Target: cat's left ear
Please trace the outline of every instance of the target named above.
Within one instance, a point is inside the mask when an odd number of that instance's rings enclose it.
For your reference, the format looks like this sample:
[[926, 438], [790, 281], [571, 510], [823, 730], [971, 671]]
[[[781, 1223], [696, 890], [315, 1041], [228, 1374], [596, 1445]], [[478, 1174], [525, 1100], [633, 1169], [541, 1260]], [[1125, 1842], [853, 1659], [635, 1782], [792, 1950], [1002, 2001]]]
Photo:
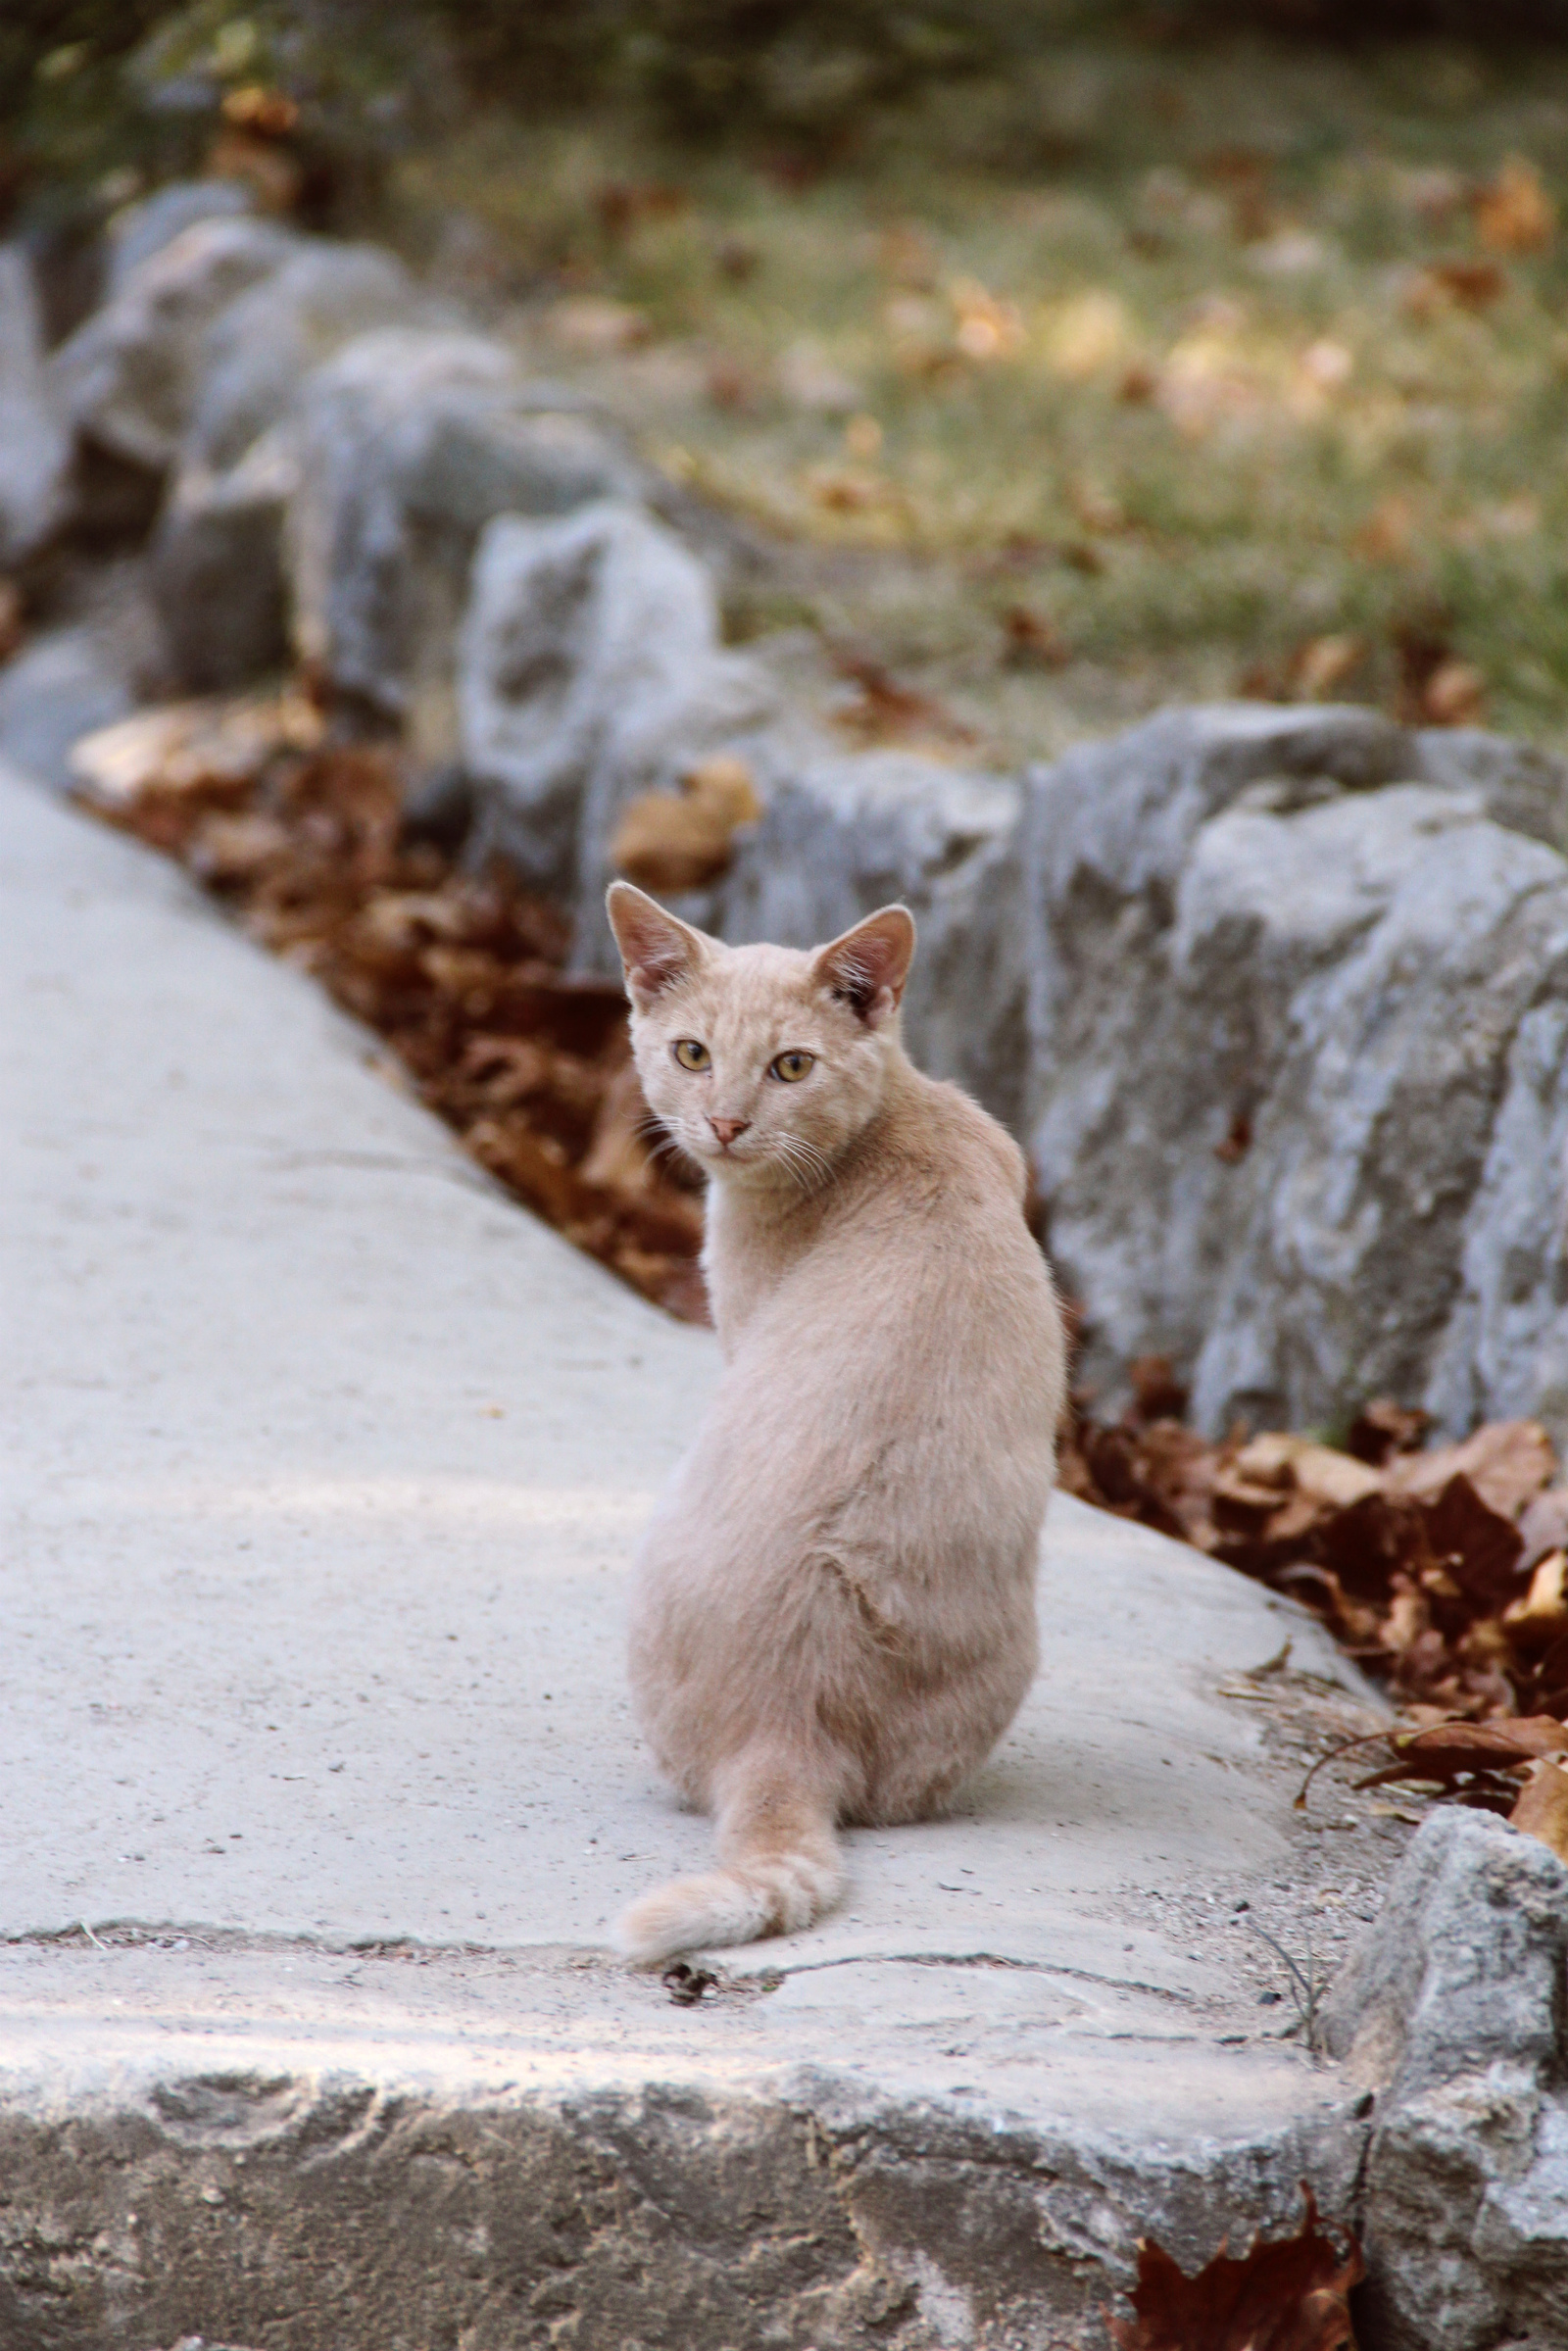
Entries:
[[848, 1004], [868, 1028], [879, 1028], [893, 1015], [900, 1004], [913, 956], [916, 935], [913, 917], [903, 905], [885, 906], [814, 954], [813, 976], [835, 998]]
[[639, 1011], [646, 1011], [660, 994], [672, 983], [691, 974], [704, 959], [711, 943], [706, 936], [669, 913], [643, 891], [618, 879], [607, 891], [607, 911], [621, 955], [628, 993]]

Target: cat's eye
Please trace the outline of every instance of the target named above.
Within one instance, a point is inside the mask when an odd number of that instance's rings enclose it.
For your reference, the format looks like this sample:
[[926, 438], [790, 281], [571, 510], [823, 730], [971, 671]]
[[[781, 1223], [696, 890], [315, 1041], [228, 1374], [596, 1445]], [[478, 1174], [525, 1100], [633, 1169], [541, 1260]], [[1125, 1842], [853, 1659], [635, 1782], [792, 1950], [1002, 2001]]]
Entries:
[[702, 1071], [710, 1067], [710, 1055], [706, 1045], [696, 1039], [683, 1039], [674, 1043], [672, 1051], [678, 1064], [689, 1071]]
[[786, 1083], [795, 1083], [805, 1078], [814, 1064], [814, 1054], [799, 1050], [790, 1050], [778, 1055], [770, 1066], [770, 1075]]

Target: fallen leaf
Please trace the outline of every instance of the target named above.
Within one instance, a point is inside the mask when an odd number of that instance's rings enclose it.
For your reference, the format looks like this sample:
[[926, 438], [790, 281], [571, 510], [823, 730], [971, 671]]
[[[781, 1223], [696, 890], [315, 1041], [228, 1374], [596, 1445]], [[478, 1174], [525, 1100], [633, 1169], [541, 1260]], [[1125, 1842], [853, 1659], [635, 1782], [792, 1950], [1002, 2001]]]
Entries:
[[838, 723], [862, 742], [923, 743], [935, 749], [959, 747], [974, 743], [974, 734], [933, 698], [897, 683], [882, 664], [867, 657], [847, 651], [835, 655], [835, 668], [856, 688], [855, 698], [834, 712]]
[[677, 185], [662, 182], [639, 183], [612, 181], [602, 186], [595, 194], [594, 206], [602, 228], [609, 239], [620, 239], [646, 221], [676, 219], [690, 207], [689, 191]]
[[687, 770], [679, 793], [653, 792], [634, 799], [624, 808], [611, 844], [610, 859], [616, 872], [648, 891], [681, 891], [703, 887], [724, 873], [731, 860], [734, 834], [741, 826], [757, 821], [763, 812], [749, 766], [735, 756], [716, 756]]
[[[1526, 1420], [1488, 1422], [1460, 1443], [1421, 1452], [1405, 1448], [1390, 1470], [1390, 1488], [1422, 1500], [1434, 1500], [1454, 1476], [1464, 1477], [1492, 1509], [1514, 1516], [1546, 1488], [1556, 1467], [1551, 1443], [1540, 1421]], [[1568, 1513], [1568, 1490], [1563, 1490], [1563, 1507]]]
[[980, 281], [966, 276], [954, 280], [947, 290], [956, 318], [953, 340], [957, 352], [970, 361], [984, 363], [1014, 355], [1024, 342], [1023, 320], [1014, 302], [993, 295]]
[[231, 815], [213, 813], [202, 820], [191, 837], [185, 859], [194, 873], [209, 886], [221, 887], [252, 879], [288, 852], [290, 838], [287, 828], [272, 815], [250, 812]]
[[1442, 1723], [1414, 1732], [1389, 1734], [1389, 1743], [1397, 1760], [1356, 1784], [1360, 1788], [1410, 1781], [1429, 1781], [1450, 1786], [1473, 1774], [1516, 1772], [1536, 1759], [1568, 1752], [1568, 1726], [1548, 1716], [1480, 1723]]
[[613, 357], [637, 348], [652, 338], [652, 327], [645, 315], [631, 306], [600, 296], [578, 295], [565, 297], [553, 305], [544, 321], [551, 338], [564, 351], [587, 360]]
[[322, 739], [321, 716], [303, 696], [196, 699], [155, 707], [79, 738], [72, 747], [69, 764], [77, 789], [102, 807], [127, 806], [152, 788], [166, 795], [220, 784], [249, 784], [278, 751], [311, 749]]
[[248, 84], [233, 88], [225, 94], [220, 109], [223, 120], [232, 127], [268, 139], [283, 138], [296, 127], [299, 118], [299, 103], [285, 92], [260, 84]]
[[1486, 309], [1497, 301], [1506, 290], [1508, 282], [1505, 272], [1492, 263], [1456, 259], [1433, 264], [1425, 274], [1442, 291], [1462, 307], [1474, 311]]
[[1461, 1474], [1449, 1479], [1436, 1499], [1424, 1506], [1426, 1532], [1435, 1559], [1463, 1592], [1489, 1611], [1502, 1609], [1518, 1594], [1517, 1567], [1524, 1549], [1523, 1539], [1513, 1518], [1486, 1503], [1469, 1478]]
[[1538, 1760], [1508, 1818], [1513, 1826], [1546, 1843], [1559, 1859], [1568, 1864], [1568, 1772], [1550, 1760]]
[[1480, 723], [1485, 714], [1486, 683], [1483, 672], [1474, 664], [1452, 657], [1439, 664], [1426, 683], [1422, 699], [1424, 716], [1435, 726], [1470, 726]]
[[1179, 1420], [1188, 1407], [1189, 1389], [1176, 1375], [1169, 1357], [1157, 1353], [1132, 1359], [1128, 1367], [1128, 1379], [1134, 1393], [1136, 1410], [1140, 1419], [1147, 1423], [1169, 1419]]
[[1416, 526], [1416, 511], [1410, 499], [1400, 492], [1390, 492], [1382, 498], [1355, 537], [1354, 545], [1357, 552], [1372, 561], [1383, 563], [1401, 562], [1411, 552]]
[[1065, 665], [1071, 659], [1070, 650], [1054, 620], [1020, 604], [1014, 604], [1003, 615], [1006, 642], [1002, 660], [1008, 667], [1054, 669]]
[[1348, 1432], [1345, 1448], [1357, 1458], [1381, 1468], [1395, 1455], [1418, 1450], [1433, 1416], [1425, 1410], [1400, 1406], [1395, 1398], [1375, 1398], [1360, 1409]]
[[1298, 649], [1293, 664], [1292, 684], [1301, 700], [1323, 700], [1339, 692], [1360, 667], [1367, 652], [1364, 639], [1341, 632], [1309, 639]]
[[1193, 2278], [1186, 2277], [1171, 2256], [1151, 2239], [1140, 2242], [1138, 2281], [1132, 2296], [1136, 2322], [1110, 2321], [1110, 2333], [1120, 2351], [1355, 2351], [1348, 2296], [1366, 2272], [1354, 2239], [1343, 2255], [1320, 2230], [1312, 2192], [1303, 2185], [1305, 2215], [1300, 2232], [1292, 2238], [1258, 2241], [1240, 2259], [1222, 2251]]
[[1482, 243], [1494, 251], [1517, 256], [1544, 251], [1553, 240], [1557, 218], [1556, 209], [1535, 166], [1522, 156], [1509, 156], [1493, 180], [1476, 189], [1473, 200], [1477, 231]]

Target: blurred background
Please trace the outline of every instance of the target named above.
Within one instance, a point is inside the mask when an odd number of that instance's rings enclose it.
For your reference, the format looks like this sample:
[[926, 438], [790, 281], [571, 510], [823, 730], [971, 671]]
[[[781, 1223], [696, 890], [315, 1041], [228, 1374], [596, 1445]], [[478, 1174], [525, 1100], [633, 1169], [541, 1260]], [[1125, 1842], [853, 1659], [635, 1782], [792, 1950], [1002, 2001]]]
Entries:
[[844, 676], [839, 721], [861, 741], [957, 746], [972, 764], [1005, 766], [1173, 703], [1222, 696], [1367, 702], [1423, 724], [1483, 723], [1553, 743], [1567, 736], [1568, 266], [1558, 220], [1568, 164], [1568, 10], [1561, 0], [556, 0], [390, 6], [386, 0], [10, 1], [0, 16], [0, 207], [34, 262], [49, 341], [61, 341], [101, 298], [106, 221], [164, 182], [218, 174], [246, 183], [255, 208], [332, 234], [376, 237], [627, 426], [644, 461], [752, 532], [750, 561], [725, 574], [724, 631], [732, 643], [802, 624], [833, 649]]

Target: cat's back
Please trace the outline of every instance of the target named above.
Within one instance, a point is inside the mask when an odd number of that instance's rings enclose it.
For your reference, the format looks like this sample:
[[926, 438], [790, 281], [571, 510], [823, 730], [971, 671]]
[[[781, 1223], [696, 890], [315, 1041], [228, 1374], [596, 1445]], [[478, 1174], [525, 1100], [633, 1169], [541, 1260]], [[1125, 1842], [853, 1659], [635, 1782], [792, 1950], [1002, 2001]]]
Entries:
[[894, 1111], [832, 1197], [814, 1241], [793, 1265], [749, 1332], [746, 1351], [775, 1366], [783, 1362], [862, 1396], [892, 1386], [906, 1394], [925, 1384], [1007, 1396], [1031, 1416], [1044, 1410], [1054, 1424], [1061, 1388], [1063, 1352], [1059, 1310], [1047, 1265], [1022, 1216], [1027, 1173], [1022, 1153], [1001, 1125], [960, 1090], [906, 1067]]

